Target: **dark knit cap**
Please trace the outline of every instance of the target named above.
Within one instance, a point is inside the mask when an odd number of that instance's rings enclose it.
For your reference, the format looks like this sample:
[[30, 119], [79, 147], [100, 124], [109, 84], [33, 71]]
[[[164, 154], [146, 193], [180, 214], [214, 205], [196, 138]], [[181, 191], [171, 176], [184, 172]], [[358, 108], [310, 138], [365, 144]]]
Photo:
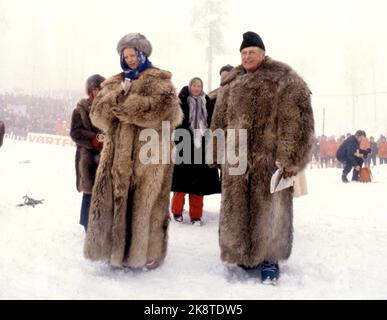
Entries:
[[242, 43], [240, 47], [240, 51], [247, 47], [258, 47], [264, 50], [265, 50], [265, 47], [263, 42], [260, 36], [254, 32], [250, 31], [247, 32], [243, 34], [243, 39]]
[[220, 74], [224, 71], [226, 71], [230, 72], [234, 67], [229, 64], [228, 64], [224, 66], [220, 69], [219, 74]]
[[95, 74], [91, 76], [86, 80], [86, 93], [89, 94], [90, 94], [91, 90], [95, 88], [100, 88], [101, 85], [104, 80], [105, 82], [105, 78], [102, 76], [98, 74]]

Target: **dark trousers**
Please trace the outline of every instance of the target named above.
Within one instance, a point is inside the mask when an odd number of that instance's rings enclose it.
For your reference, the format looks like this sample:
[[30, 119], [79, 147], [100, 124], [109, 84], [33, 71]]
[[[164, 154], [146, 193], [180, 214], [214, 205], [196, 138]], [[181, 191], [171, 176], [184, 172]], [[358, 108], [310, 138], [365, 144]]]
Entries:
[[87, 229], [89, 213], [90, 202], [91, 198], [91, 194], [85, 193], [83, 193], [81, 208], [80, 219], [80, 224], [85, 227], [85, 232]]
[[[345, 161], [340, 160], [338, 160], [344, 164], [343, 176], [346, 177], [347, 177], [348, 173], [352, 170], [353, 166], [349, 161], [343, 160]], [[359, 171], [355, 170], [353, 170], [352, 180], [356, 180], [357, 181], [359, 177]], [[363, 161], [363, 159], [358, 157], [355, 157], [355, 161], [356, 161], [358, 166], [362, 167]]]

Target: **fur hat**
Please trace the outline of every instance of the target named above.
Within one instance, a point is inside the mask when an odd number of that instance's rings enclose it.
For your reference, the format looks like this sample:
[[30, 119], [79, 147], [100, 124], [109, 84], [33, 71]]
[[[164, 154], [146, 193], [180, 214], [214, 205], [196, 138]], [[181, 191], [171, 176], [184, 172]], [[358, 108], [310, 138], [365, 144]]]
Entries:
[[86, 80], [86, 93], [89, 94], [93, 88], [100, 88], [102, 82], [106, 79], [102, 76], [98, 74], [95, 74], [91, 76]]
[[242, 43], [240, 47], [240, 51], [247, 47], [258, 47], [265, 51], [265, 47], [263, 42], [260, 36], [254, 32], [250, 31], [247, 32], [243, 34], [243, 39]]
[[150, 56], [152, 52], [152, 48], [151, 43], [147, 40], [145, 36], [139, 33], [130, 33], [121, 38], [117, 45], [117, 51], [120, 56], [122, 52], [125, 48], [136, 48], [141, 51], [148, 57]]

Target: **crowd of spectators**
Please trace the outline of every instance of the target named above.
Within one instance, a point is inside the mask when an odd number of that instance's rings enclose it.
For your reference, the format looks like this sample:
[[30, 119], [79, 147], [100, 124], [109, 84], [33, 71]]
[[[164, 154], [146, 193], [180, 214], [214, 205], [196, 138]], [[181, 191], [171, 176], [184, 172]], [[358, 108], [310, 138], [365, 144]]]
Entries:
[[[325, 168], [334, 167], [340, 168], [342, 165], [336, 158], [336, 154], [337, 150], [343, 141], [351, 135], [351, 133], [347, 133], [346, 135], [340, 135], [339, 137], [322, 135], [314, 138], [313, 142], [311, 167]], [[365, 160], [365, 165], [368, 166], [387, 163], [387, 145], [386, 137], [382, 134], [376, 139], [372, 136], [368, 137], [361, 142], [360, 149], [370, 149], [371, 151], [364, 160]]]
[[71, 113], [79, 97], [79, 93], [76, 98], [69, 95], [58, 98], [47, 95], [36, 96], [10, 93], [0, 94], [0, 119], [5, 123], [6, 133], [24, 137], [30, 132], [39, 133], [43, 133], [59, 135], [68, 135], [71, 118]]

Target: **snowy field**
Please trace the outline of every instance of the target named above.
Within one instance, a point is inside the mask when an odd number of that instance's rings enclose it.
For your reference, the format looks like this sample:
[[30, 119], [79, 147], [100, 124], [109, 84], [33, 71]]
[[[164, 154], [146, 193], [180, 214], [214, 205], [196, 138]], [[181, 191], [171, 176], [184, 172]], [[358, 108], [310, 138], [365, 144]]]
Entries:
[[[170, 223], [168, 255], [163, 265], [154, 271], [115, 270], [105, 263], [93, 263], [84, 259], [82, 252], [84, 231], [78, 223], [81, 198], [75, 187], [74, 158], [75, 150], [71, 147], [50, 146], [10, 140], [6, 140], [0, 151], [0, 299], [179, 299], [234, 299], [247, 300], [270, 299], [387, 299], [387, 165], [375, 167], [373, 171], [374, 183], [365, 184], [357, 183], [344, 184], [340, 182], [340, 169], [313, 169], [307, 171], [309, 195], [294, 200], [294, 242], [292, 255], [288, 261], [280, 263], [281, 275], [277, 286], [264, 286], [257, 279], [249, 278], [244, 271], [237, 269], [230, 270], [223, 266], [219, 258], [218, 237], [218, 216], [220, 195], [205, 197], [204, 227], [192, 227], [186, 214], [184, 224]], [[44, 203], [34, 207], [17, 207], [25, 193], [36, 199], [44, 199]]]

